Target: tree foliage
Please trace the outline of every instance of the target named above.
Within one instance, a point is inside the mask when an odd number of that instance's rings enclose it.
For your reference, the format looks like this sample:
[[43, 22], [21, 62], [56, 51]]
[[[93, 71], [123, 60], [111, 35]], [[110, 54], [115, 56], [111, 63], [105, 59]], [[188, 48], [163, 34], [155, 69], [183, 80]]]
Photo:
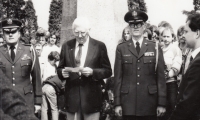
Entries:
[[[49, 19], [49, 23], [48, 21], [49, 27], [49, 31], [51, 34], [55, 34], [60, 39], [61, 29], [62, 12], [63, 1], [61, 0], [52, 0], [50, 7], [50, 9], [49, 14], [50, 12]], [[58, 43], [60, 43], [60, 40], [59, 41], [58, 39]]]
[[25, 0], [27, 1], [21, 0], [1, 0], [0, 3], [0, 7], [1, 11], [0, 14], [0, 18], [1, 20], [9, 18], [18, 19], [22, 21], [23, 25], [21, 30], [22, 32], [22, 39], [25, 43], [29, 43], [29, 42], [31, 38], [35, 33], [37, 29], [38, 25], [37, 24], [37, 16], [35, 14], [35, 10], [33, 4], [31, 0]]

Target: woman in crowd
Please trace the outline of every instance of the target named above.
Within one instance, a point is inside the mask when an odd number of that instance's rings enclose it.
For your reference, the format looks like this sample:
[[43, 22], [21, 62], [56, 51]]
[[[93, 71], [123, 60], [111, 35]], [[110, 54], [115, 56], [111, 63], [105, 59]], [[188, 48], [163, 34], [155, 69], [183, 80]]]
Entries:
[[41, 56], [47, 60], [48, 59], [46, 59], [50, 52], [53, 51], [58, 51], [56, 52], [60, 53], [60, 48], [56, 45], [57, 43], [58, 37], [54, 34], [50, 34], [50, 37], [48, 38], [46, 38], [48, 43], [45, 47], [44, 45], [41, 55]]
[[57, 95], [61, 94], [61, 90], [62, 92], [64, 88], [64, 82], [63, 84], [59, 78], [58, 78], [56, 70], [57, 68], [57, 62], [58, 62], [60, 58], [59, 57], [59, 53], [56, 51], [52, 51], [48, 56], [48, 62], [45, 63], [45, 68], [43, 74], [43, 79], [42, 77], [43, 82], [42, 93], [43, 91], [42, 102], [42, 116], [41, 120], [48, 120], [48, 116], [47, 112], [49, 108], [48, 107], [48, 102], [50, 105], [51, 113], [52, 115], [52, 119], [50, 120], [58, 120], [59, 115], [58, 111], [57, 100]]
[[167, 120], [171, 114], [173, 110], [175, 107], [177, 95], [178, 90], [177, 77], [178, 74], [180, 70], [182, 62], [182, 55], [181, 51], [179, 47], [173, 44], [174, 34], [172, 29], [167, 27], [167, 28], [164, 29], [161, 34], [164, 44], [163, 49], [162, 47], [164, 57], [165, 65], [165, 73], [167, 89], [167, 100], [166, 113], [162, 120]]
[[122, 39], [118, 41], [120, 42], [117, 43], [121, 43], [127, 41], [131, 39], [131, 32], [129, 26], [125, 27], [122, 33]]
[[144, 34], [143, 32], [143, 37], [148, 40], [152, 40], [152, 33], [149, 29], [145, 29]]

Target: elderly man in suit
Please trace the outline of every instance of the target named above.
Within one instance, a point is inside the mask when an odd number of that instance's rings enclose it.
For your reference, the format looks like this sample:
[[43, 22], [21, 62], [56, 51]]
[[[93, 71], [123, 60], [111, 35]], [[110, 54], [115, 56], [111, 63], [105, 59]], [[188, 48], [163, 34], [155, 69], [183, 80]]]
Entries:
[[[66, 88], [65, 92], [67, 116], [69, 120], [74, 120], [75, 113], [77, 115], [77, 119], [80, 120], [82, 115], [85, 120], [99, 120], [101, 106], [102, 104], [101, 84], [103, 81], [103, 79], [110, 77], [112, 74], [111, 66], [108, 58], [107, 51], [105, 44], [90, 37], [89, 34], [90, 27], [87, 18], [78, 18], [74, 21], [72, 26], [73, 32], [76, 38], [68, 41], [64, 43], [61, 49], [60, 62], [57, 71], [58, 71], [58, 75], [61, 80], [66, 80]], [[66, 67], [76, 68], [80, 69], [77, 71], [71, 71]]]
[[22, 23], [20, 20], [14, 19], [5, 19], [0, 22], [2, 26], [3, 32], [3, 36], [6, 41], [5, 45], [0, 47], [0, 68], [12, 83], [13, 89], [16, 89], [24, 98], [28, 106], [33, 110], [34, 110], [34, 104], [35, 106], [35, 112], [37, 112], [40, 108], [42, 97], [42, 89], [41, 85], [40, 68], [38, 58], [34, 49], [34, 48], [29, 45], [25, 45], [19, 42], [21, 37], [21, 35], [20, 31]]
[[123, 120], [157, 120], [157, 116], [161, 116], [165, 113], [166, 97], [166, 87], [164, 71], [164, 61], [163, 54], [161, 48], [152, 41], [149, 41], [143, 38], [143, 33], [145, 29], [145, 23], [148, 18], [147, 14], [143, 12], [138, 10], [133, 10], [135, 11], [127, 12], [124, 18], [127, 23], [129, 23], [130, 28], [132, 33], [132, 39], [126, 42], [122, 43], [117, 46], [114, 70], [114, 97], [115, 113], [119, 116], [123, 116]]
[[182, 80], [180, 84], [178, 97], [177, 99], [177, 103], [175, 109], [172, 114], [170, 119], [168, 120], [199, 120], [200, 118], [200, 73], [199, 75], [200, 67], [200, 14], [198, 13], [193, 14], [189, 15], [185, 25], [184, 28], [183, 38], [185, 38], [187, 44], [189, 48], [190, 48], [193, 50], [191, 54], [190, 63], [188, 68], [185, 74], [184, 75]]

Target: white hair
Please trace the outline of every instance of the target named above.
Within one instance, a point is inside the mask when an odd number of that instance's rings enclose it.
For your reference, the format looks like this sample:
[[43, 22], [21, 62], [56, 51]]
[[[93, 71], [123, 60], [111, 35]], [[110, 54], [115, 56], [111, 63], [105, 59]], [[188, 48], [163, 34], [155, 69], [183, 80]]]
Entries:
[[72, 30], [74, 30], [76, 26], [81, 26], [87, 29], [88, 30], [90, 30], [91, 27], [90, 26], [89, 20], [87, 18], [83, 17], [79, 17], [75, 19], [72, 25]]

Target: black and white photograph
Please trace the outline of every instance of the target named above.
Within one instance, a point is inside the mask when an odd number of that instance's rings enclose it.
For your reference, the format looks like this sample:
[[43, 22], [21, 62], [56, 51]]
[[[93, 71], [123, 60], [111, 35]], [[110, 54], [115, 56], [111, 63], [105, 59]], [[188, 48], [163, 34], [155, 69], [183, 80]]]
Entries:
[[200, 0], [0, 0], [0, 120], [200, 120]]

